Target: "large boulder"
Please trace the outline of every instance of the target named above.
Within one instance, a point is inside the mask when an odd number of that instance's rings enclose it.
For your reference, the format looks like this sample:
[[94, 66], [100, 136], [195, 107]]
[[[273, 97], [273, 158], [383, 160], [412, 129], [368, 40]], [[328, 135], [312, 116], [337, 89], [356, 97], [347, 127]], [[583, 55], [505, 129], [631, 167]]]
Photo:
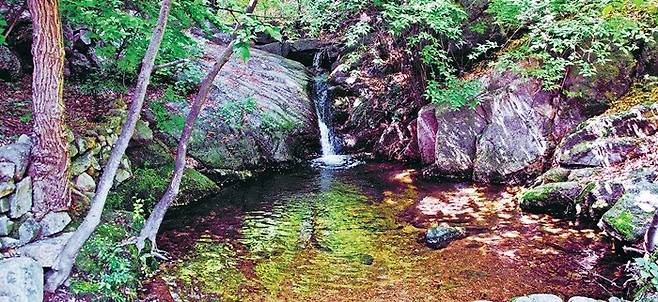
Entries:
[[4, 260], [0, 260], [0, 285], [0, 301], [23, 302], [36, 302], [43, 301], [43, 269], [36, 261], [26, 257], [20, 257], [16, 258], [9, 258]]
[[[189, 154], [209, 169], [230, 169], [234, 170], [260, 168], [268, 164], [294, 161], [304, 154], [303, 144], [317, 139], [316, 133], [315, 110], [309, 91], [311, 80], [308, 70], [301, 64], [276, 55], [253, 49], [247, 63], [233, 56], [215, 79], [205, 106], [198, 119], [189, 144]], [[202, 73], [207, 73], [212, 67], [225, 46], [202, 40], [205, 55], [198, 62]], [[170, 103], [166, 105], [172, 113], [179, 116], [185, 116], [189, 110], [187, 104]], [[170, 129], [171, 140], [167, 143], [175, 145], [182, 129]]]
[[533, 188], [523, 193], [520, 198], [520, 207], [525, 211], [536, 213], [541, 213], [550, 214], [559, 217], [574, 217], [576, 214], [576, 206], [579, 202], [578, 198], [583, 191], [584, 185], [577, 182], [558, 182], [556, 183], [550, 183]]
[[549, 150], [550, 144], [547, 134], [550, 129], [551, 121], [555, 109], [551, 105], [553, 101], [553, 95], [542, 91], [539, 81], [525, 79], [515, 74], [507, 72], [497, 77], [493, 75], [489, 78], [485, 77], [481, 79], [487, 92], [481, 98], [481, 102], [488, 105], [490, 117], [489, 124], [480, 136], [475, 157], [474, 172], [474, 178], [480, 182], [515, 183], [524, 181], [530, 176], [541, 174]]
[[619, 200], [603, 216], [598, 224], [606, 233], [619, 240], [632, 243], [640, 242], [650, 224], [655, 212], [658, 208], [658, 184], [649, 182], [639, 182], [635, 186], [628, 188]]
[[634, 107], [627, 111], [615, 114], [602, 115], [588, 120], [579, 126], [577, 130], [569, 135], [561, 142], [556, 151], [556, 159], [561, 166], [584, 167], [607, 166], [625, 161], [634, 158], [647, 152], [644, 138], [658, 132], [658, 104], [649, 106], [643, 105]]
[[482, 106], [477, 106], [474, 110], [469, 108], [454, 109], [449, 106], [446, 105], [442, 106], [438, 106], [436, 110], [437, 130], [435, 134], [435, 165], [434, 169], [438, 175], [447, 176], [462, 176], [470, 174], [473, 170], [474, 159], [476, 152], [476, 146], [478, 138], [486, 125], [486, 116]]

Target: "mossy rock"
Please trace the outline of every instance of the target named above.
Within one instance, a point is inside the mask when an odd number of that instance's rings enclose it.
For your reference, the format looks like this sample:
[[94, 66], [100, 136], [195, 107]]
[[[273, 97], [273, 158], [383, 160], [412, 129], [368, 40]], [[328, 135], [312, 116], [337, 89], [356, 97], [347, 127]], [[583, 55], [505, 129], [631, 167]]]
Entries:
[[544, 184], [568, 181], [567, 180], [571, 172], [571, 170], [564, 168], [560, 167], [556, 167], [550, 169], [543, 174], [539, 179], [543, 185]]
[[637, 185], [634, 188], [628, 189], [615, 205], [603, 215], [599, 225], [606, 233], [615, 238], [624, 242], [632, 243], [636, 243], [641, 241], [652, 219], [656, 209], [655, 201], [658, 200], [658, 184], [644, 182]]
[[[144, 207], [148, 212], [162, 196], [168, 186], [173, 173], [174, 161], [170, 151], [161, 143], [157, 140], [153, 140], [152, 143], [142, 145], [129, 149], [128, 154], [133, 166], [133, 177], [118, 186], [108, 197], [110, 207], [129, 209], [134, 199], [144, 199]], [[216, 183], [200, 172], [191, 168], [186, 168], [181, 183], [179, 195], [175, 204], [185, 204], [200, 198], [211, 192], [219, 189]]]
[[551, 183], [539, 186], [528, 190], [520, 195], [520, 206], [522, 210], [533, 213], [550, 214], [557, 217], [570, 218], [574, 218], [576, 214], [576, 201], [581, 194], [584, 188], [583, 184], [576, 182], [560, 182], [556, 183]]

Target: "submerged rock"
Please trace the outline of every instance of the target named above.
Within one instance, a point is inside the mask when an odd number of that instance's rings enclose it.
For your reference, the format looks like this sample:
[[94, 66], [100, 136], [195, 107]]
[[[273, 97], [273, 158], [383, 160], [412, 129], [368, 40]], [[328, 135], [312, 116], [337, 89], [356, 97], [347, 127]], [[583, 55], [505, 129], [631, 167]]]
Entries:
[[436, 226], [428, 229], [425, 236], [425, 241], [428, 246], [434, 249], [444, 248], [448, 246], [451, 241], [465, 237], [466, 233], [462, 228]]

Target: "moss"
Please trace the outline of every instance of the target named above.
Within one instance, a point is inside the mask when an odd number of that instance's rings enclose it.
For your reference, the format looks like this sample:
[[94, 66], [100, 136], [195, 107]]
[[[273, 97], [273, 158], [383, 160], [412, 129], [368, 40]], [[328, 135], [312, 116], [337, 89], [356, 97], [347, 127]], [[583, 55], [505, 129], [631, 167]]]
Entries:
[[636, 228], [633, 222], [633, 216], [631, 212], [627, 211], [623, 211], [616, 217], [612, 218], [609, 222], [612, 227], [621, 234], [624, 238], [629, 239], [633, 238], [634, 236], [633, 230]]
[[529, 190], [522, 194], [521, 198], [523, 202], [530, 203], [544, 200], [549, 197], [549, 196], [552, 186], [548, 185], [543, 185], [545, 186], [540, 186]]
[[586, 185], [585, 186], [578, 195], [575, 200], [575, 203], [578, 204], [582, 205], [585, 204], [585, 200], [588, 195], [594, 188], [596, 184], [593, 182], [591, 182]]
[[[133, 199], [143, 199], [146, 211], [150, 210], [161, 197], [169, 184], [170, 179], [173, 172], [173, 165], [169, 164], [164, 166], [155, 168], [147, 167], [143, 167], [135, 169], [133, 178], [123, 183], [117, 189], [110, 193], [107, 201], [111, 208], [121, 208], [126, 209], [131, 207]], [[199, 198], [209, 192], [218, 189], [217, 185], [211, 180], [199, 172], [190, 168], [186, 168], [181, 183], [179, 197], [184, 196], [187, 198], [185, 202]], [[180, 197], [176, 203], [180, 205]]]

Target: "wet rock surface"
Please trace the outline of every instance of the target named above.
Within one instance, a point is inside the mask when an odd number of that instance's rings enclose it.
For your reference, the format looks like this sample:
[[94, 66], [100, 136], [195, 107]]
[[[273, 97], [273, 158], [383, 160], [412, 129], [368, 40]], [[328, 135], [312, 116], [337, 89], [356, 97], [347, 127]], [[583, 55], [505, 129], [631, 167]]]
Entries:
[[437, 249], [447, 247], [452, 241], [456, 240], [465, 236], [466, 234], [464, 230], [459, 228], [439, 226], [428, 228], [425, 237], [425, 241], [428, 246], [434, 249]]

